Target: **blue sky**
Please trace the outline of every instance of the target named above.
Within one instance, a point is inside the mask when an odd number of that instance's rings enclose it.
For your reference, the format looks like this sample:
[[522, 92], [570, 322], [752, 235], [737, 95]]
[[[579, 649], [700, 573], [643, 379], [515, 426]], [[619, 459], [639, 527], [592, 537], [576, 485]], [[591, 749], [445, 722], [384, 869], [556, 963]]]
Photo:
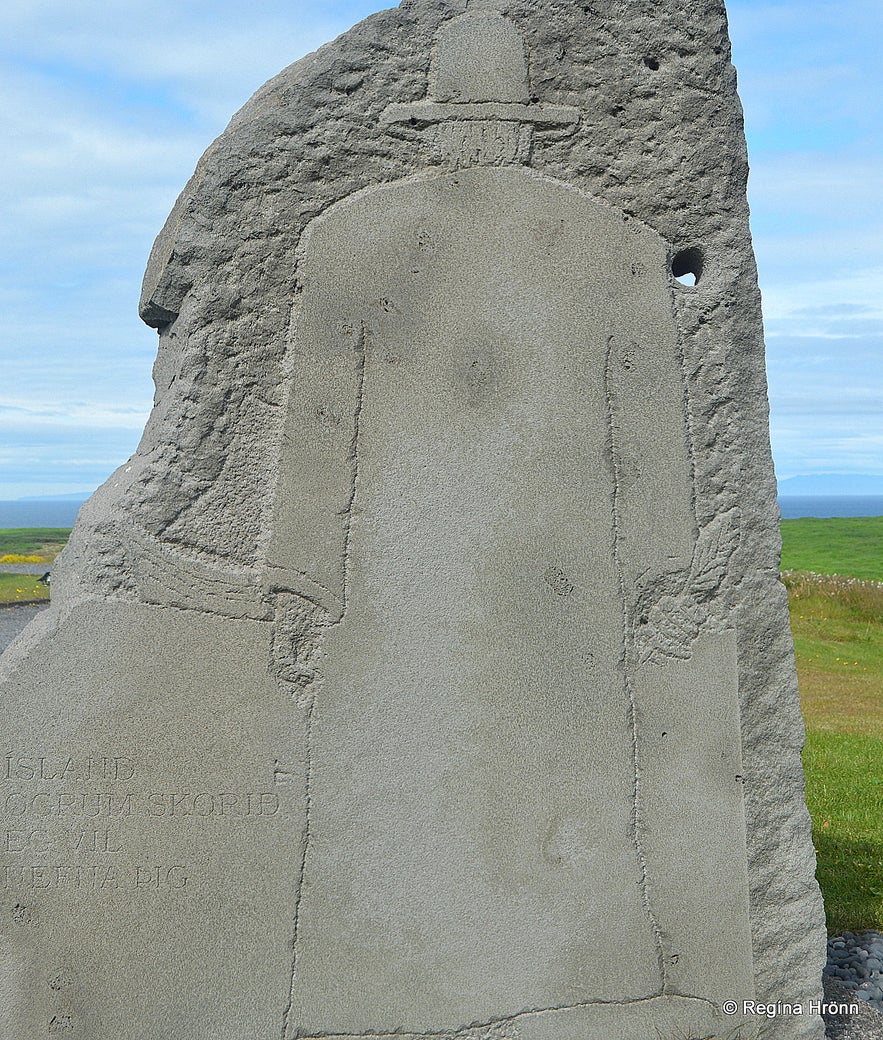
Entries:
[[[138, 322], [136, 308], [143, 268], [153, 239], [203, 150], [252, 92], [284, 66], [341, 32], [383, 3], [267, 0], [255, 12], [225, 0], [181, 4], [157, 0], [5, 0], [0, 18], [0, 83], [4, 154], [0, 195], [0, 498], [93, 490], [133, 451], [150, 406], [156, 334]], [[764, 297], [774, 452], [779, 477], [825, 472], [883, 475], [883, 10], [880, 0], [786, 1], [730, 0], [728, 11], [750, 149], [752, 223]]]

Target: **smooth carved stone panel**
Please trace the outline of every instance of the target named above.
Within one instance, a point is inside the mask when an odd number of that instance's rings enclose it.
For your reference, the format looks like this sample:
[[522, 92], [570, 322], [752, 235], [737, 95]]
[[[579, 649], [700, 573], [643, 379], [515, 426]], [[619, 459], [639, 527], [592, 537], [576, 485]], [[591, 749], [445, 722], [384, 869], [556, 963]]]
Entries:
[[[78, 608], [33, 656], [3, 688], [3, 756], [0, 760], [0, 1035], [6, 1040], [61, 1036], [73, 1040], [167, 1040], [222, 1037], [226, 1040], [278, 1039], [289, 987], [298, 859], [305, 824], [303, 730], [298, 710], [267, 676], [268, 625], [117, 603]], [[91, 646], [88, 658], [76, 649]]]
[[670, 659], [637, 667], [633, 681], [637, 713], [638, 763], [641, 776], [642, 817], [639, 837], [649, 876], [649, 897], [663, 942], [667, 993], [690, 995], [720, 1004], [733, 998], [740, 1001], [754, 997], [743, 803], [743, 773], [740, 740], [735, 634], [729, 631], [699, 635], [689, 660]]
[[[675, 971], [682, 945], [680, 883], [722, 896], [729, 911], [706, 926], [701, 948], [718, 943], [740, 961], [731, 977], [751, 995], [745, 869], [721, 873], [721, 860], [746, 861], [736, 724], [707, 755], [701, 728], [677, 738], [689, 799], [702, 784], [723, 792], [708, 817], [677, 805], [677, 778], [656, 769], [641, 778], [643, 727], [703, 709], [733, 721], [736, 701], [733, 655], [692, 660], [692, 639], [685, 636], [680, 660], [638, 668], [630, 637], [637, 575], [689, 567], [696, 537], [682, 376], [664, 242], [652, 231], [588, 196], [522, 168], [426, 175], [362, 193], [334, 207], [309, 228], [298, 273], [302, 292], [292, 334], [292, 384], [268, 570], [273, 587], [316, 610], [322, 661], [311, 684], [310, 819], [286, 1036], [447, 1031], [557, 1008], [523, 1023], [540, 1037], [555, 1035], [564, 1008], [581, 1036], [607, 1036], [605, 1002], [635, 1002], [635, 1037], [653, 1020], [691, 1023], [717, 994], [697, 960]], [[732, 921], [746, 942], [733, 950]]]

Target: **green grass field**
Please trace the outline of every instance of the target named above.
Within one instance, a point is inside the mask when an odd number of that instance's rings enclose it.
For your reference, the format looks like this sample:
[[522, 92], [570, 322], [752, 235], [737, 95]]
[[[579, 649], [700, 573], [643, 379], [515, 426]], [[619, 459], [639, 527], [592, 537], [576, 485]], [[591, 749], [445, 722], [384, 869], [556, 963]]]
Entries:
[[883, 743], [880, 738], [851, 733], [825, 731], [809, 724], [804, 759], [807, 781], [807, 798], [813, 821], [814, 842], [817, 853], [817, 875], [825, 900], [829, 932], [833, 934], [869, 927], [880, 928], [883, 912], [883, 777], [881, 773], [881, 754]]
[[783, 557], [807, 737], [804, 762], [818, 866], [817, 874], [825, 899], [830, 933], [870, 927], [883, 928], [883, 585], [874, 583], [883, 581], [883, 518], [783, 520]]
[[[32, 563], [42, 566], [51, 564], [64, 546], [70, 534], [70, 528], [18, 528], [0, 529], [0, 564]], [[49, 599], [49, 588], [39, 583], [34, 575], [0, 573], [0, 605], [37, 600]]]
[[883, 582], [883, 517], [863, 518], [808, 518], [782, 521], [783, 552], [782, 557], [782, 570], [813, 571], [824, 574], [842, 574], [857, 578]]
[[49, 588], [39, 583], [37, 577], [28, 575], [0, 573], [0, 605], [38, 600], [44, 600], [49, 598]]

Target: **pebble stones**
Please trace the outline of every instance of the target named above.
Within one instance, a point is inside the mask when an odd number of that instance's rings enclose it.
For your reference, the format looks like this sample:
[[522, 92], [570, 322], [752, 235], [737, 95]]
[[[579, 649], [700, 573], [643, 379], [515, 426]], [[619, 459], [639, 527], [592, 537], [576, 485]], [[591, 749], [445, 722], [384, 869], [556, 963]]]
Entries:
[[883, 1011], [883, 933], [870, 929], [857, 932], [845, 932], [828, 940], [828, 958], [824, 974], [838, 980], [858, 998]]

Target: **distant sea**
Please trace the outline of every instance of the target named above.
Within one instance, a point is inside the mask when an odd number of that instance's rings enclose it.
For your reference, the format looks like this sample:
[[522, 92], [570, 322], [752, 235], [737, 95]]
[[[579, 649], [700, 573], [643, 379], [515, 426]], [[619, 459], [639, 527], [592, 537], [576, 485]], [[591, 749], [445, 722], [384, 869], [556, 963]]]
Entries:
[[71, 528], [82, 502], [74, 500], [34, 499], [36, 500], [0, 501], [0, 528], [52, 527]]
[[833, 495], [825, 496], [781, 495], [778, 500], [782, 517], [786, 519], [809, 517], [827, 518], [836, 517], [870, 517], [883, 516], [883, 495], [863, 495], [853, 496]]

